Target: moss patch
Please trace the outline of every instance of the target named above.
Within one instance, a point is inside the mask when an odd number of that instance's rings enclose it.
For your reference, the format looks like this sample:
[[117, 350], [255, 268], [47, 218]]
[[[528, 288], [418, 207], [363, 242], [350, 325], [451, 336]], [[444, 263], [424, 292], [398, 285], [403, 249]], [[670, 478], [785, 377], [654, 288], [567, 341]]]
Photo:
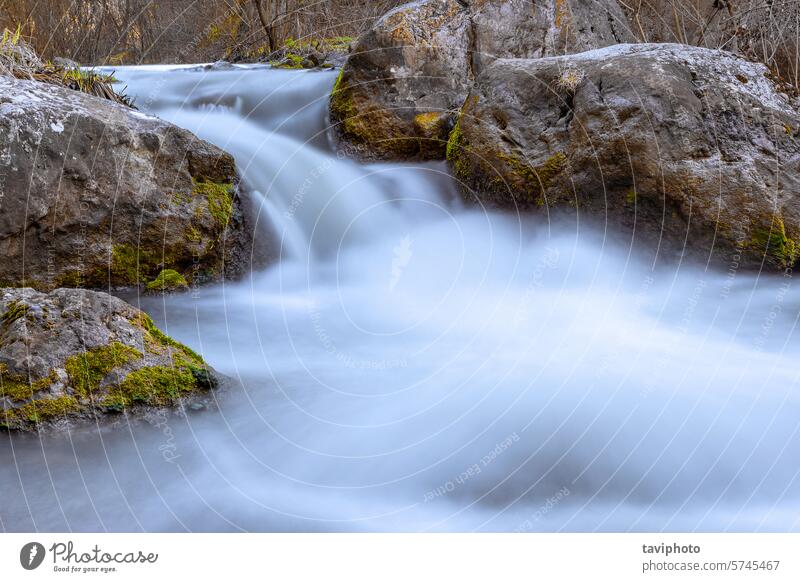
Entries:
[[233, 213], [233, 196], [234, 188], [232, 183], [220, 183], [208, 181], [195, 181], [194, 186], [193, 195], [202, 196], [206, 198], [209, 212], [223, 229], [228, 225]]
[[113, 343], [90, 350], [82, 354], [77, 354], [67, 359], [65, 367], [76, 393], [82, 398], [88, 398], [100, 384], [105, 376], [115, 368], [142, 357], [142, 353], [117, 341]]
[[470, 164], [465, 149], [467, 145], [464, 138], [460, 117], [449, 136], [446, 148], [446, 159], [451, 163], [456, 177], [462, 180], [468, 179], [470, 175]]
[[27, 422], [38, 423], [44, 421], [53, 420], [64, 417], [79, 410], [79, 404], [75, 398], [68, 396], [62, 396], [57, 398], [46, 398], [35, 400], [18, 408], [0, 412], [0, 423], [7, 427], [17, 426]]
[[133, 404], [166, 405], [174, 403], [180, 396], [190, 393], [197, 387], [195, 379], [189, 367], [185, 365], [177, 365], [172, 367], [162, 366], [148, 367], [133, 371], [123, 380], [118, 389], [113, 389], [109, 396], [117, 399], [126, 405]]
[[419, 153], [419, 139], [414, 133], [409, 123], [403, 120], [390, 110], [383, 107], [369, 96], [355, 91], [348, 83], [344, 68], [335, 82], [331, 95], [329, 105], [332, 119], [337, 122], [342, 133], [356, 143], [369, 146], [373, 153], [381, 153], [393, 156], [407, 156]]
[[165, 348], [175, 348], [185, 355], [190, 360], [192, 364], [202, 367], [207, 365], [201, 356], [183, 344], [170, 337], [157, 328], [151, 318], [147, 314], [141, 313], [133, 323], [137, 325], [145, 331], [145, 342], [151, 352], [159, 353], [164, 351]]
[[188, 287], [188, 284], [186, 280], [181, 274], [174, 270], [170, 269], [163, 269], [154, 280], [147, 285], [147, 289], [151, 291], [157, 291], [164, 292], [171, 291]]
[[137, 249], [128, 244], [113, 245], [112, 252], [110, 272], [113, 280], [123, 284], [133, 285], [138, 284], [139, 278], [139, 259]]
[[2, 316], [2, 321], [3, 325], [10, 325], [16, 321], [26, 316], [29, 308], [30, 307], [26, 304], [16, 300], [12, 300], [7, 304], [6, 309]]
[[771, 226], [766, 228], [761, 227], [753, 229], [750, 246], [760, 252], [765, 253], [772, 257], [783, 268], [787, 268], [793, 266], [798, 259], [798, 255], [800, 251], [800, 243], [787, 235], [784, 222], [781, 216], [772, 217]]
[[0, 397], [5, 397], [15, 401], [22, 401], [30, 399], [37, 393], [50, 387], [55, 381], [55, 377], [54, 373], [35, 381], [30, 380], [26, 375], [9, 373], [6, 364], [0, 364]]

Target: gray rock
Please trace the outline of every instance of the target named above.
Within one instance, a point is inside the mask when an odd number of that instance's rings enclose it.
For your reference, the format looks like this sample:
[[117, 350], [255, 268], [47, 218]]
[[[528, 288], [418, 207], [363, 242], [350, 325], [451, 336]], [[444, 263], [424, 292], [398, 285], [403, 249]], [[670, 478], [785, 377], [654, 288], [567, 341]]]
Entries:
[[343, 139], [342, 145], [363, 157], [392, 158], [444, 158], [446, 140], [456, 116], [480, 70], [497, 57], [536, 57], [573, 52], [629, 40], [624, 16], [615, 0], [548, 0], [542, 3], [525, 0], [422, 0], [391, 10], [361, 37], [343, 69], [331, 98], [331, 117]]
[[218, 380], [199, 355], [160, 332], [146, 314], [119, 299], [106, 293], [75, 289], [58, 289], [47, 294], [28, 288], [0, 289], [0, 425], [12, 429], [31, 430], [42, 424], [70, 425], [81, 419], [85, 420], [125, 410], [146, 411], [188, 400], [215, 386]]
[[470, 24], [468, 12], [457, 0], [425, 0], [402, 6], [389, 12], [361, 37], [341, 73], [331, 98], [331, 115], [345, 137], [365, 156], [402, 158], [419, 154], [423, 157], [441, 157], [442, 146], [452, 125], [453, 112], [460, 106], [471, 85], [470, 58]]
[[533, 58], [575, 53], [620, 43], [633, 42], [627, 18], [617, 1], [593, 0], [547, 0], [543, 2], [534, 2], [530, 0], [470, 0], [469, 5], [474, 34], [474, 66], [477, 73], [497, 58]]
[[77, 69], [81, 67], [79, 63], [71, 59], [63, 57], [55, 57], [52, 61], [54, 65], [66, 69]]
[[243, 227], [245, 215], [233, 159], [229, 154], [168, 123], [121, 105], [56, 86], [0, 76], [0, 253], [5, 258], [0, 267], [1, 286], [30, 286], [45, 290], [62, 286], [85, 287], [131, 286], [152, 281], [162, 269], [173, 269], [194, 283], [221, 278], [224, 257], [234, 276], [237, 256], [246, 256], [249, 242]]
[[679, 252], [687, 250], [706, 259], [753, 267], [787, 268], [797, 261], [800, 238], [800, 117], [795, 104], [770, 80], [767, 68], [725, 52], [673, 44], [657, 45], [617, 45], [574, 55], [531, 60], [498, 60], [485, 70], [466, 104], [448, 145], [448, 157], [456, 175], [475, 198], [492, 206], [578, 213], [629, 228], [650, 247]]

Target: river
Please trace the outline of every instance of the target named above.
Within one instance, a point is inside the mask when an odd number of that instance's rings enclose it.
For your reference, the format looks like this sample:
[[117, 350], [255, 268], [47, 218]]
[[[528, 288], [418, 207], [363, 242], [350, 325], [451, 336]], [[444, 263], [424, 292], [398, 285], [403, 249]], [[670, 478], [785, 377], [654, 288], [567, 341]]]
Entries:
[[110, 429], [87, 428], [64, 435], [0, 435], [0, 530], [9, 531], [793, 531], [800, 529], [800, 407], [797, 324], [800, 302], [791, 277], [739, 273], [686, 263], [653, 267], [647, 257], [591, 226], [496, 212], [463, 202], [444, 164], [361, 164], [336, 155], [327, 131], [326, 109], [336, 72], [274, 70], [265, 66], [216, 67], [120, 67], [116, 72], [142, 111], [181, 125], [233, 153], [259, 215], [255, 243], [275, 258], [245, 279], [162, 297], [132, 297], [166, 332], [192, 347], [236, 383], [218, 394], [218, 407]]

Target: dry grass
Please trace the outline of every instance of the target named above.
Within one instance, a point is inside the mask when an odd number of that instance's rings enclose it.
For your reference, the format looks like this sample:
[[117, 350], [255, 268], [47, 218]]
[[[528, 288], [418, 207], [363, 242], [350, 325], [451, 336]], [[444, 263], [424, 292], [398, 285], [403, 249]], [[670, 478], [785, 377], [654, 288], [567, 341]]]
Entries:
[[620, 0], [630, 19], [632, 31], [640, 42], [674, 42], [728, 50], [752, 60], [765, 63], [773, 72], [776, 78], [796, 92], [800, 89], [800, 1], [794, 0]]
[[0, 39], [0, 74], [11, 76], [19, 79], [32, 80], [57, 85], [120, 103], [133, 108], [132, 102], [125, 94], [116, 93], [111, 84], [115, 81], [111, 75], [105, 75], [92, 70], [79, 68], [67, 68], [48, 62], [42, 61], [31, 47], [21, 37], [19, 27], [14, 33], [6, 29]]

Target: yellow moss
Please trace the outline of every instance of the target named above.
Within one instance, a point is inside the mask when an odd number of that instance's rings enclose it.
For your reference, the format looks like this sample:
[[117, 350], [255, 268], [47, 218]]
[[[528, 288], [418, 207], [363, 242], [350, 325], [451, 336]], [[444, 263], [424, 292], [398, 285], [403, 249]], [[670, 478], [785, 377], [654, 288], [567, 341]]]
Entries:
[[133, 322], [146, 332], [145, 341], [149, 346], [150, 351], [158, 353], [163, 352], [165, 348], [171, 347], [180, 351], [189, 358], [192, 363], [199, 366], [207, 366], [201, 356], [183, 344], [166, 335], [159, 329], [155, 325], [151, 318], [146, 313], [141, 313]]
[[208, 181], [194, 181], [194, 187], [193, 194], [197, 196], [202, 196], [206, 198], [208, 205], [208, 210], [222, 228], [227, 226], [231, 218], [233, 211], [233, 194], [234, 188], [232, 183], [219, 183]]
[[12, 427], [19, 426], [28, 422], [36, 423], [65, 417], [70, 414], [75, 412], [80, 408], [75, 398], [68, 396], [62, 396], [55, 398], [45, 398], [34, 400], [18, 408], [7, 410], [0, 414], [0, 422], [7, 427]]
[[23, 401], [32, 398], [36, 393], [49, 388], [56, 380], [54, 372], [45, 377], [35, 381], [30, 380], [26, 375], [16, 374], [9, 374], [6, 364], [0, 364], [0, 397], [5, 397], [17, 401]]
[[128, 244], [119, 244], [113, 246], [112, 250], [111, 265], [110, 269], [112, 278], [112, 282], [121, 284], [130, 285], [138, 284], [139, 278], [139, 254], [136, 248]]
[[82, 398], [88, 398], [110, 372], [115, 368], [142, 357], [142, 352], [118, 342], [114, 342], [110, 344], [89, 350], [84, 353], [75, 355], [68, 358], [65, 364], [65, 368], [76, 393]]
[[196, 243], [201, 241], [201, 235], [195, 227], [190, 225], [186, 231], [186, 239], [191, 242], [195, 242]]
[[147, 285], [147, 289], [151, 291], [168, 291], [186, 288], [188, 284], [185, 278], [179, 272], [169, 269], [163, 269], [154, 280]]
[[3, 325], [10, 325], [27, 314], [29, 306], [26, 304], [16, 300], [12, 300], [7, 304], [6, 309], [2, 316], [2, 321]]
[[784, 222], [781, 215], [777, 215], [771, 218], [771, 222], [769, 227], [758, 227], [753, 229], [750, 242], [750, 247], [760, 252], [764, 252], [773, 257], [781, 267], [786, 268], [793, 266], [800, 257], [800, 242], [788, 236], [787, 235]]
[[426, 112], [418, 114], [414, 117], [414, 123], [417, 128], [422, 131], [424, 135], [429, 135], [437, 133], [441, 124], [443, 115], [442, 112], [431, 111], [433, 112]]

